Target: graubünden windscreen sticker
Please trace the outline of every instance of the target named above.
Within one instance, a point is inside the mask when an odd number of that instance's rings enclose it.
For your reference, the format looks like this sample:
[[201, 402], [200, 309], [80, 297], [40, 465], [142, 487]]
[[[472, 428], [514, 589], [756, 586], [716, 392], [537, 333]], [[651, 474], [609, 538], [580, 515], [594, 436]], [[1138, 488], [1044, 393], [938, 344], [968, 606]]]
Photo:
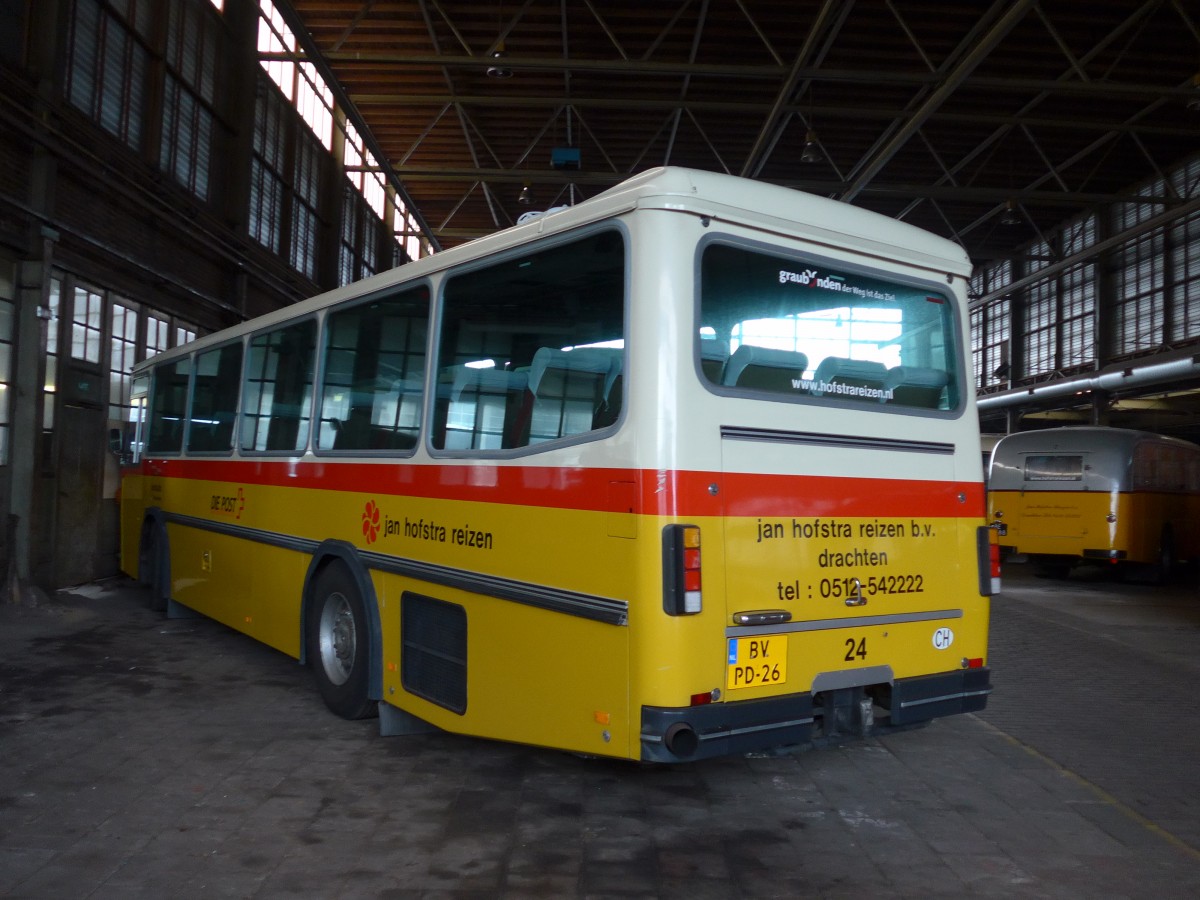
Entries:
[[[922, 387], [939, 389], [937, 370], [930, 367], [936, 357], [945, 357], [946, 298], [865, 275], [848, 274], [816, 266], [777, 269], [777, 277], [789, 311], [779, 318], [790, 320], [796, 330], [786, 344], [807, 356], [808, 368], [791, 382], [793, 390], [817, 397], [888, 402], [898, 399], [887, 372], [916, 372], [912, 358], [914, 347], [925, 344], [920, 362]], [[942, 368], [939, 373], [948, 383], [950, 375]]]

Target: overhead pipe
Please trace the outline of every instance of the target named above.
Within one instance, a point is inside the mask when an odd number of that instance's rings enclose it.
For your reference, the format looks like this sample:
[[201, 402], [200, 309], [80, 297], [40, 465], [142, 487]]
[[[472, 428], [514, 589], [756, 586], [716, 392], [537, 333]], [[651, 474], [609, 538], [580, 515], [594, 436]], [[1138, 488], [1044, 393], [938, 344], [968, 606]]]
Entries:
[[1136, 367], [1123, 363], [1110, 366], [1097, 372], [1072, 377], [1061, 381], [1013, 389], [977, 398], [977, 409], [984, 411], [1069, 396], [1088, 391], [1100, 391], [1111, 393], [1172, 382], [1185, 378], [1200, 378], [1200, 353], [1193, 353], [1161, 360]]

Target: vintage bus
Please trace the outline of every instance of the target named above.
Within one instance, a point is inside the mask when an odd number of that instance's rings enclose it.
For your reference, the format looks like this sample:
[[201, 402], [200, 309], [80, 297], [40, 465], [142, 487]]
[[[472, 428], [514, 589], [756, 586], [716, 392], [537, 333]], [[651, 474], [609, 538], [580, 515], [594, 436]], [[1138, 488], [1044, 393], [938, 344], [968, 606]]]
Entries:
[[1075, 563], [1086, 561], [1152, 568], [1159, 580], [1168, 580], [1180, 562], [1200, 559], [1200, 446], [1179, 439], [1133, 430], [1097, 426], [1056, 428], [1011, 434], [996, 444], [990, 464], [989, 499], [991, 515], [1005, 526], [1005, 536], [1000, 538], [1003, 552], [1025, 554], [1044, 574], [1065, 575]]
[[379, 713], [385, 735], [428, 728], [635, 760], [672, 762], [878, 731], [984, 707], [990, 688], [986, 644], [998, 555], [990, 550], [964, 308], [969, 263], [957, 246], [887, 217], [776, 186], [702, 171], [666, 168], [645, 172], [589, 200], [203, 338], [148, 360], [135, 373], [149, 401], [143, 453], [123, 487], [123, 561], [164, 607], [199, 611], [309, 664], [328, 707], [349, 719]]

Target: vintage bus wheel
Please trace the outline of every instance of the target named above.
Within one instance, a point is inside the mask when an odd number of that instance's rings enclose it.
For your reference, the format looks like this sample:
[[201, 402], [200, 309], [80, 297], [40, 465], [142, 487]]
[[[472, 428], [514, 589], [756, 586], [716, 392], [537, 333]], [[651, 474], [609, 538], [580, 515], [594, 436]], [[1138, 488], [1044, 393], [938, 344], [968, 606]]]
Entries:
[[138, 570], [138, 582], [150, 588], [150, 608], [155, 611], [166, 611], [167, 601], [160, 568], [164, 548], [160, 546], [159, 530], [151, 519], [146, 519], [143, 523], [139, 547]]
[[1156, 582], [1160, 584], [1166, 584], [1171, 581], [1175, 573], [1176, 562], [1173, 531], [1170, 525], [1165, 525], [1160, 538], [1159, 559], [1154, 573]]
[[376, 703], [368, 698], [368, 674], [369, 634], [364, 603], [350, 573], [343, 567], [335, 564], [324, 569], [316, 578], [310, 603], [307, 632], [309, 661], [314, 671], [318, 689], [330, 710], [345, 719], [361, 719], [376, 713]]
[[1052, 579], [1065, 579], [1069, 576], [1072, 565], [1070, 560], [1055, 556], [1036, 556], [1031, 558], [1034, 568], [1036, 577]]

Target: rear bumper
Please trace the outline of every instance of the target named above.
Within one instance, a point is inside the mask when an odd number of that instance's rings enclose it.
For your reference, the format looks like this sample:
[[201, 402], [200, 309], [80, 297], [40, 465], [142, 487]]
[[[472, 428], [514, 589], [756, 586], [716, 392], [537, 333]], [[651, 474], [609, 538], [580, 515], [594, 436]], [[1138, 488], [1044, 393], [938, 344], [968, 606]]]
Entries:
[[[814, 696], [809, 692], [762, 699], [679, 708], [642, 707], [641, 754], [642, 761], [673, 763], [755, 751], [785, 745], [811, 742], [819, 715], [814, 709]], [[876, 695], [876, 703], [883, 705], [886, 715], [877, 719], [872, 732], [884, 731], [890, 726], [909, 725], [948, 715], [983, 710], [991, 689], [989, 668], [977, 668], [897, 680]]]

